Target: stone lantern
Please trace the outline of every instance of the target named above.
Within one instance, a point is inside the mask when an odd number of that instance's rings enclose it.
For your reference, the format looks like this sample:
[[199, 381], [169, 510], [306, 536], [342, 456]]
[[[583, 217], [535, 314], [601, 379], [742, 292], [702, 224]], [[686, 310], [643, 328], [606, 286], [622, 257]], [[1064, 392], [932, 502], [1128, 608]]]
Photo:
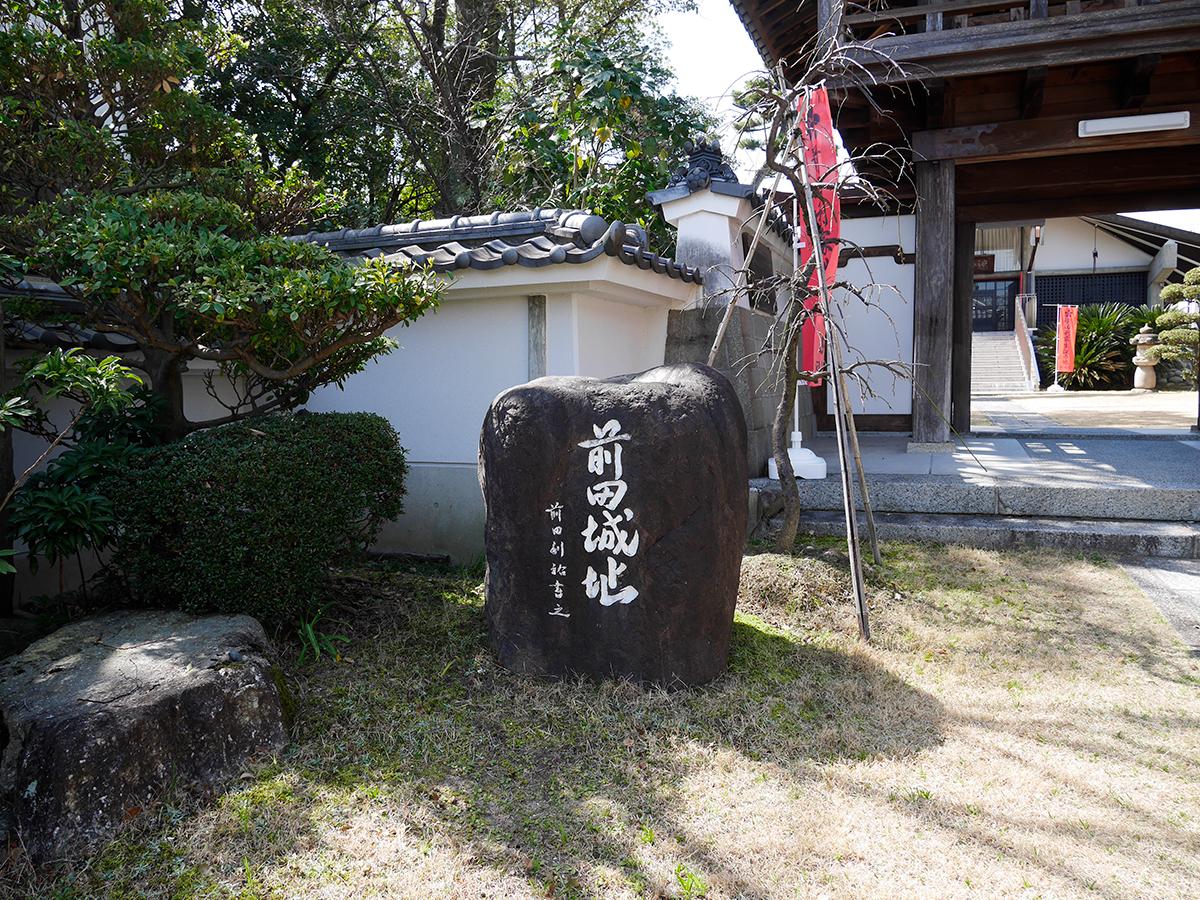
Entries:
[[1158, 345], [1159, 341], [1157, 336], [1148, 325], [1144, 325], [1134, 337], [1130, 338], [1130, 342], [1135, 348], [1135, 354], [1132, 360], [1136, 367], [1134, 376], [1133, 389], [1138, 392], [1148, 392], [1155, 391], [1157, 381], [1155, 367], [1157, 360], [1153, 355], [1148, 354], [1149, 350]]

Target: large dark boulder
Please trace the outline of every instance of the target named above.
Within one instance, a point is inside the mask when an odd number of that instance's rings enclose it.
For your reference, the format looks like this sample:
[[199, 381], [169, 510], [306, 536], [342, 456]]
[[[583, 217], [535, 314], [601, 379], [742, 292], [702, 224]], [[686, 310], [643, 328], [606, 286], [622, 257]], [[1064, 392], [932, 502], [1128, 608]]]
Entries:
[[704, 683], [722, 673], [727, 661], [748, 513], [746, 428], [741, 406], [727, 378], [707, 366], [686, 363], [606, 380], [550, 376], [506, 391], [493, 402], [482, 429], [479, 472], [486, 506], [486, 608], [492, 646], [502, 665], [519, 673], [557, 676], [621, 677], [669, 686]]
[[113, 612], [70, 624], [0, 664], [0, 742], [0, 814], [35, 862], [94, 847], [173, 788], [212, 787], [243, 769], [250, 756], [282, 747], [285, 739], [280, 692], [267, 661], [267, 641], [261, 625], [249, 616], [211, 616], [200, 618], [177, 612]]

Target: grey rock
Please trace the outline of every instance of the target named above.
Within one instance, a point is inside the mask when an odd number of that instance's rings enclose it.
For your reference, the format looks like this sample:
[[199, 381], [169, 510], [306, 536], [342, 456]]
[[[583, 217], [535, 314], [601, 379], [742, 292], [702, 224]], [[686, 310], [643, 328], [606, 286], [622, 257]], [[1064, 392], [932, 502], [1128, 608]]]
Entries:
[[[542, 378], [499, 395], [488, 412], [481, 436], [480, 475], [486, 508], [486, 610], [492, 645], [502, 666], [521, 673], [554, 676], [620, 677], [666, 685], [703, 683], [723, 672], [727, 661], [747, 519], [746, 427], [740, 404], [727, 378], [705, 366], [687, 363], [607, 380], [567, 377]], [[623, 482], [620, 497], [606, 501], [594, 493], [603, 482]]]
[[282, 747], [286, 740], [280, 694], [267, 658], [268, 643], [261, 625], [249, 616], [195, 616], [167, 611], [110, 612], [65, 626], [0, 664], [0, 803], [9, 827], [35, 861], [42, 862], [97, 845], [171, 789], [218, 786], [222, 780], [243, 770], [250, 756]]

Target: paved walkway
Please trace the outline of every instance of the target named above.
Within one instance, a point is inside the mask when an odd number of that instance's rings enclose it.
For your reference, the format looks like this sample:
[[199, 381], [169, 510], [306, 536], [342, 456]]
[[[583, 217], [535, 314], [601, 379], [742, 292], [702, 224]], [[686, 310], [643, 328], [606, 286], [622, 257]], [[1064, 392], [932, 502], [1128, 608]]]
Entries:
[[1133, 580], [1154, 603], [1177, 631], [1194, 656], [1200, 656], [1200, 560], [1147, 558], [1124, 563], [1123, 567]]
[[[935, 482], [944, 479], [975, 483], [1045, 484], [1060, 487], [1143, 487], [1155, 489], [1200, 488], [1200, 439], [1141, 441], [1116, 438], [1060, 438], [1024, 439], [997, 437], [970, 437], [952, 452], [907, 452], [908, 435], [862, 434], [860, 438], [864, 469], [870, 476], [895, 476], [928, 477]], [[839, 471], [835, 437], [822, 434], [805, 445], [827, 460], [830, 476]]]
[[1138, 394], [1128, 391], [1067, 392], [1059, 393], [1042, 392], [1000, 397], [972, 397], [972, 429], [976, 434], [1024, 432], [1055, 433], [1077, 433], [1083, 430], [1110, 431], [1116, 433], [1169, 434], [1186, 432], [1197, 423], [1197, 396], [1195, 392], [1171, 391]]

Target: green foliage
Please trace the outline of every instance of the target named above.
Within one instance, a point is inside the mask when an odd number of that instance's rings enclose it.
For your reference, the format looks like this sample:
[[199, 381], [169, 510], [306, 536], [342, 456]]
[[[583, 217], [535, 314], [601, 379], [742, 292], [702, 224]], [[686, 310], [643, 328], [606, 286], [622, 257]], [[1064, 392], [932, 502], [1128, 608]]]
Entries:
[[564, 45], [547, 61], [540, 80], [543, 87], [535, 97], [521, 98], [525, 105], [511, 119], [511, 126], [501, 136], [495, 203], [501, 207], [529, 202], [544, 206], [590, 209], [599, 215], [656, 230], [657, 246], [671, 245], [672, 238], [644, 197], [648, 191], [665, 186], [675, 157], [685, 141], [713, 124], [698, 105], [667, 90], [671, 75], [654, 52], [642, 46], [605, 47], [593, 40]]
[[[1126, 388], [1130, 384], [1132, 349], [1128, 339], [1136, 330], [1137, 317], [1134, 308], [1122, 303], [1085, 304], [1079, 307], [1075, 349], [1075, 371], [1059, 374], [1059, 383], [1065, 388], [1077, 390]], [[1055, 367], [1056, 329], [1050, 328], [1039, 333], [1037, 348], [1040, 369], [1045, 380], [1052, 380]]]
[[[1166, 361], [1185, 360], [1190, 361], [1196, 359], [1200, 320], [1200, 312], [1190, 312], [1185, 309], [1170, 309], [1158, 316], [1156, 324], [1159, 330], [1159, 345], [1154, 348], [1154, 354], [1158, 359]], [[1185, 272], [1183, 283], [1166, 284], [1160, 293], [1160, 300], [1164, 306], [1185, 303], [1200, 303], [1200, 266]]]
[[20, 390], [37, 395], [42, 399], [66, 398], [79, 405], [82, 411], [114, 415], [133, 402], [134, 397], [126, 390], [130, 384], [141, 385], [142, 378], [117, 356], [97, 358], [86, 353], [79, 347], [68, 349], [56, 349], [39, 358], [33, 358], [25, 369]]
[[49, 480], [32, 490], [25, 489], [13, 505], [11, 523], [19, 538], [27, 544], [32, 569], [36, 570], [38, 557], [43, 557], [52, 564], [58, 563], [86, 549], [102, 547], [108, 537], [113, 520], [111, 503], [103, 496], [85, 490], [78, 485]]
[[177, 607], [192, 612], [246, 612], [272, 623], [315, 610], [329, 566], [354, 554], [372, 541], [382, 523], [401, 513], [406, 469], [404, 453], [390, 424], [372, 414], [301, 413], [266, 417], [193, 434], [185, 440], [146, 451], [124, 473], [104, 483], [118, 523], [112, 563], [126, 579], [135, 598], [146, 605]]
[[342, 381], [372, 358], [396, 346], [381, 333], [393, 324], [412, 321], [434, 305], [439, 289], [428, 271], [405, 270], [378, 259], [353, 266], [318, 245], [259, 234], [247, 211], [230, 202], [187, 191], [151, 192], [135, 197], [65, 195], [40, 229], [30, 257], [32, 265], [78, 293], [94, 318], [117, 323], [144, 345], [178, 347], [179, 353], [218, 361], [242, 378], [259, 376], [277, 384], [276, 393], [299, 403], [315, 385]]
[[[598, 139], [604, 156], [619, 162], [604, 169], [620, 183], [635, 178], [642, 165], [660, 158], [644, 144], [661, 137], [665, 127], [642, 112], [703, 125], [690, 103], [668, 107], [660, 42], [649, 25], [662, 10], [690, 7], [689, 0], [562, 0], [551, 5], [533, 0], [460, 0], [453, 4], [375, 4], [365, 8], [352, 0], [250, 0], [217, 17], [245, 40], [238, 53], [206, 71], [199, 83], [206, 99], [234, 112], [259, 139], [263, 155], [282, 167], [294, 163], [337, 188], [345, 198], [340, 214], [347, 225], [482, 212], [490, 208], [568, 203], [564, 194], [547, 191], [548, 184], [570, 185], [574, 153], [540, 155], [524, 129], [578, 130], [584, 155], [604, 128], [612, 129], [614, 139]], [[577, 102], [569, 71], [554, 66], [597, 68], [584, 58], [594, 53], [607, 57], [613, 82]], [[601, 94], [631, 74], [650, 78], [607, 97], [626, 105], [615, 114], [604, 106]], [[528, 162], [539, 170], [526, 179], [511, 154], [528, 152]], [[621, 166], [638, 141], [643, 143], [642, 162], [624, 170]], [[662, 99], [661, 108], [640, 101], [643, 93]], [[620, 206], [619, 216], [637, 220]]]
[[229, 7], [176, 6], [156, 0], [132, 0], [114, 5], [100, 0], [15, 0], [0, 7], [0, 229], [0, 242], [15, 263], [0, 261], [0, 278], [26, 272], [60, 283], [79, 303], [78, 323], [129, 337], [140, 345], [165, 427], [173, 438], [210, 423], [189, 423], [184, 416], [180, 372], [189, 359], [214, 360], [239, 389], [230, 418], [296, 405], [319, 384], [338, 383], [391, 345], [382, 332], [425, 311], [438, 296], [426, 272], [407, 273], [380, 263], [359, 267], [317, 248], [280, 237], [327, 219], [336, 199], [298, 167], [267, 159], [238, 120], [203, 97], [195, 87], [211, 66], [227, 65], [246, 44], [225, 26]]
[[20, 210], [71, 188], [86, 190], [128, 189], [147, 179], [172, 180], [205, 168], [229, 173], [242, 161], [253, 160], [253, 144], [232, 119], [202, 101], [186, 84], [212, 60], [226, 57], [232, 48], [227, 32], [185, 15], [160, 0], [131, 0], [116, 5], [94, 0], [8, 0], [0, 9], [0, 175], [0, 208]]
[[675, 868], [674, 872], [676, 881], [682, 893], [683, 897], [688, 899], [705, 897], [709, 890], [702, 878], [685, 864], [680, 863]]
[[0, 430], [12, 427], [19, 427], [22, 422], [32, 416], [35, 411], [29, 407], [27, 399], [21, 397], [8, 397], [0, 405]]
[[75, 425], [74, 432], [79, 442], [51, 460], [42, 471], [31, 476], [12, 500], [11, 524], [16, 534], [27, 546], [31, 566], [35, 571], [40, 558], [60, 566], [66, 558], [88, 551], [100, 551], [110, 545], [115, 522], [111, 500], [101, 492], [101, 484], [107, 479], [128, 470], [157, 436], [144, 425], [144, 409], [132, 403], [141, 395], [122, 390], [119, 395], [130, 406], [101, 405], [86, 411]]
[[318, 610], [311, 618], [302, 619], [297, 629], [297, 634], [300, 639], [302, 647], [299, 662], [303, 664], [310, 659], [314, 662], [318, 661], [323, 654], [339, 662], [342, 655], [337, 645], [349, 643], [349, 638], [342, 634], [330, 634], [319, 629], [318, 624], [323, 612]]

